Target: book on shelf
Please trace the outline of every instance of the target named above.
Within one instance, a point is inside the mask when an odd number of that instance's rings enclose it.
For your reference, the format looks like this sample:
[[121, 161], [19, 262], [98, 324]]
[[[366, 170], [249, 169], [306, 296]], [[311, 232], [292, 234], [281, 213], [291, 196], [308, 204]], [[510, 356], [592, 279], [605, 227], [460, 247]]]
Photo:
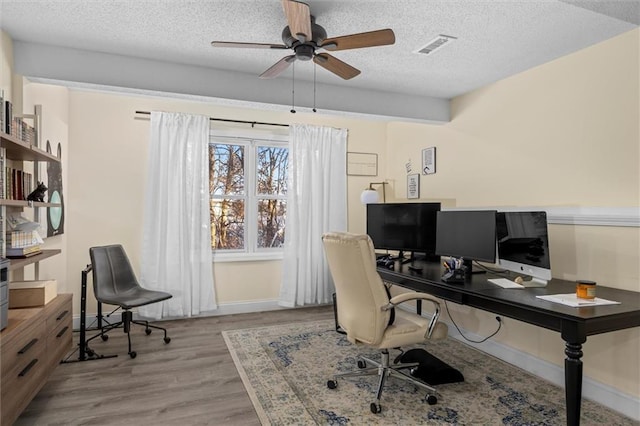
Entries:
[[3, 133], [5, 129], [5, 109], [4, 102], [5, 104], [4, 94], [4, 90], [0, 89], [0, 128]]
[[33, 256], [39, 254], [41, 251], [41, 245], [31, 245], [33, 246], [18, 248], [14, 248], [6, 247], [6, 258], [23, 258]]
[[6, 242], [7, 248], [21, 248], [28, 247], [34, 245], [42, 244], [45, 242], [43, 240], [36, 230], [31, 231], [6, 231]]
[[0, 199], [6, 199], [6, 176], [4, 172], [6, 165], [6, 148], [0, 146]]
[[4, 128], [2, 129], [5, 133], [10, 134], [11, 134], [11, 126], [13, 117], [12, 110], [12, 104], [10, 101], [6, 100], [4, 102]]

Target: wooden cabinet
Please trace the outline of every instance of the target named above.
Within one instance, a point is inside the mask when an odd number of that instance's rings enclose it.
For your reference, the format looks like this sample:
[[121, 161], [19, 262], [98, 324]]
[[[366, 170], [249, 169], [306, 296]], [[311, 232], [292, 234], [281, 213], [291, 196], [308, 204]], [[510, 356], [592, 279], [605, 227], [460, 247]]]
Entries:
[[1, 369], [0, 398], [1, 410], [0, 424], [11, 425], [42, 387], [51, 373], [72, 347], [72, 294], [60, 294], [43, 308], [9, 309], [8, 325], [0, 334], [0, 361]]

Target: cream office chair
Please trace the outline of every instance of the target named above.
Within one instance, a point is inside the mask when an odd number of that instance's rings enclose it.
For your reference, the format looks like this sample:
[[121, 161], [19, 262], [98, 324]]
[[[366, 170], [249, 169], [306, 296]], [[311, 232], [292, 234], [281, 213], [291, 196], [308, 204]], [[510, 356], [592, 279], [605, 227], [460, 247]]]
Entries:
[[[380, 363], [362, 356], [356, 365], [361, 369], [353, 372], [337, 374], [326, 385], [333, 390], [337, 387], [337, 379], [342, 377], [368, 375], [379, 375], [379, 381], [375, 401], [370, 404], [371, 411], [376, 414], [381, 412], [380, 400], [385, 382], [389, 376], [405, 380], [428, 392], [425, 399], [429, 404], [436, 404], [435, 389], [411, 377], [407, 370], [418, 364], [389, 364], [389, 349], [420, 343], [425, 341], [446, 338], [448, 331], [446, 324], [438, 321], [440, 310], [438, 301], [427, 294], [413, 292], [400, 294], [390, 299], [383, 282], [377, 272], [374, 247], [370, 238], [366, 235], [336, 232], [324, 234], [322, 238], [326, 256], [336, 289], [338, 318], [339, 326], [346, 331], [347, 338], [351, 343], [379, 349], [381, 353]], [[395, 318], [390, 325], [391, 313], [395, 306], [410, 300], [422, 300], [431, 302], [435, 309], [432, 318], [425, 318], [416, 314], [395, 308]]]

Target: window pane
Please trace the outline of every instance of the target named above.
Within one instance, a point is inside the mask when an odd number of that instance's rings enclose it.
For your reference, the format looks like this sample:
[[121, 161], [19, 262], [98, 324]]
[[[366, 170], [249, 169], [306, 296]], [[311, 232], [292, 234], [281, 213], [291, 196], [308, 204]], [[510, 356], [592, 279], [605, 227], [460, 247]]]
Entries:
[[219, 200], [211, 200], [210, 205], [212, 248], [217, 249], [239, 250], [244, 248], [245, 217], [244, 200], [238, 200], [223, 199]]
[[223, 144], [210, 144], [209, 150], [210, 190], [210, 195], [241, 195], [245, 193], [244, 168], [244, 147], [239, 145]]
[[256, 167], [257, 171], [257, 184], [256, 193], [259, 195], [286, 195], [287, 187], [288, 148], [264, 146], [257, 146], [257, 153]]
[[268, 199], [263, 199], [258, 201], [258, 248], [268, 248], [275, 247], [280, 248], [284, 246], [285, 230], [286, 206], [286, 201], [282, 200]]

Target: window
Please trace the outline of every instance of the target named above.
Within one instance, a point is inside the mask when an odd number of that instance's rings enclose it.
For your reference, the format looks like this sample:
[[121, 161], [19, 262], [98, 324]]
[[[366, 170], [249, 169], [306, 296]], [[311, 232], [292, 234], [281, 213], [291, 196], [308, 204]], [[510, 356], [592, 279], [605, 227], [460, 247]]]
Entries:
[[229, 260], [263, 257], [281, 256], [285, 235], [288, 155], [288, 147], [285, 139], [280, 135], [269, 138], [259, 139], [249, 137], [212, 135], [209, 150], [210, 194], [210, 205], [212, 246], [215, 258], [225, 258]]

